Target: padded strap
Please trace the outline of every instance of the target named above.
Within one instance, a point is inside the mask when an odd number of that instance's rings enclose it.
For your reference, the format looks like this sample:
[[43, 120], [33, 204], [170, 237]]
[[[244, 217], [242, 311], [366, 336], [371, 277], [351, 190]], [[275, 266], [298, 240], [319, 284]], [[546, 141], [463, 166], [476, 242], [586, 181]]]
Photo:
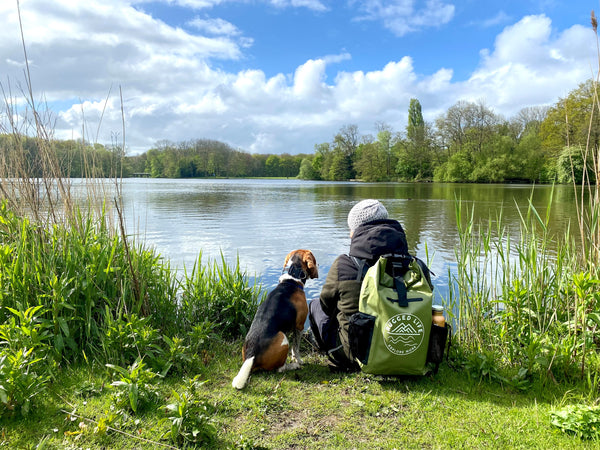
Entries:
[[359, 258], [352, 256], [351, 257], [358, 269], [356, 280], [357, 281], [361, 282], [364, 278], [369, 267], [367, 264], [367, 260], [365, 259]]

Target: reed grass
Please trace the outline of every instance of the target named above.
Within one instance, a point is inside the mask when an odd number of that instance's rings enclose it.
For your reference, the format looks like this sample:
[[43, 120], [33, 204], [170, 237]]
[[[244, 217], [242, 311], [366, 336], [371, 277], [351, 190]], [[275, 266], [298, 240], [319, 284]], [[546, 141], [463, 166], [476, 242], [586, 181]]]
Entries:
[[189, 324], [199, 324], [207, 321], [214, 324], [225, 339], [245, 337], [258, 306], [264, 298], [262, 288], [256, 281], [250, 286], [248, 277], [241, 269], [238, 257], [234, 266], [229, 265], [221, 253], [221, 263], [214, 262], [202, 263], [202, 254], [200, 253], [197, 261], [190, 272], [184, 271], [181, 293], [181, 305], [185, 315], [185, 321]]
[[468, 351], [477, 354], [491, 354], [497, 365], [520, 372], [522, 378], [538, 377], [546, 381], [578, 377], [589, 382], [590, 392], [597, 387], [595, 380], [598, 369], [598, 344], [593, 338], [598, 326], [597, 317], [600, 305], [597, 286], [599, 282], [596, 271], [590, 271], [582, 263], [580, 250], [571, 240], [568, 229], [563, 237], [549, 235], [551, 198], [545, 215], [541, 215], [530, 202], [526, 211], [522, 211], [519, 239], [513, 239], [502, 223], [502, 213], [482, 224], [474, 224], [472, 213], [464, 215], [462, 202], [456, 201], [457, 221], [461, 238], [456, 252], [457, 272], [453, 274], [448, 303], [455, 316], [458, 342]]

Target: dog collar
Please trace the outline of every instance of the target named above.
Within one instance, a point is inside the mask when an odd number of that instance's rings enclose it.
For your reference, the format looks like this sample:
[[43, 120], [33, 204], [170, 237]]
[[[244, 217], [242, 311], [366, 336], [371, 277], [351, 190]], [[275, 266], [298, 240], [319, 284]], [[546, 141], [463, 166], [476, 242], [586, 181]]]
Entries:
[[295, 264], [289, 263], [287, 267], [283, 269], [283, 274], [287, 274], [291, 277], [296, 280], [300, 280], [303, 286], [308, 278], [307, 273], [300, 266]]
[[279, 283], [285, 282], [286, 281], [290, 281], [294, 282], [299, 285], [299, 286], [303, 291], [304, 287], [304, 282], [301, 280], [294, 277], [287, 273], [285, 273], [281, 275], [279, 279]]

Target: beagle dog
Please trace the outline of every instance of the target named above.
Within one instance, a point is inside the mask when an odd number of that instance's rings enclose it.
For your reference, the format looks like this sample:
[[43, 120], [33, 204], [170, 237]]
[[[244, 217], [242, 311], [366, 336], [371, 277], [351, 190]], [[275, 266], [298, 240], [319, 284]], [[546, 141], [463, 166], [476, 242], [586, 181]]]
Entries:
[[[304, 291], [304, 285], [308, 278], [318, 278], [318, 270], [316, 260], [313, 254], [308, 250], [299, 249], [291, 252], [286, 256], [283, 271], [278, 284], [267, 296], [264, 302], [260, 304], [244, 342], [242, 354], [243, 364], [237, 376], [233, 379], [232, 386], [240, 390], [246, 385], [251, 372], [259, 369], [280, 371], [298, 369], [302, 364], [299, 354], [299, 347], [302, 333], [308, 312], [307, 300]], [[285, 365], [290, 345], [286, 334], [290, 334], [291, 344], [291, 363]]]

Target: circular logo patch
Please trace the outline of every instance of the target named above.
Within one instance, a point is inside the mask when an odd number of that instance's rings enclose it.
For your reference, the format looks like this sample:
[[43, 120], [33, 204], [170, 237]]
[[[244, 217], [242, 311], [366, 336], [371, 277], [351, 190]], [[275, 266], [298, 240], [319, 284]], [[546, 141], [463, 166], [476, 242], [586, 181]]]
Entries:
[[383, 336], [385, 344], [388, 350], [394, 354], [399, 355], [407, 355], [412, 353], [420, 347], [424, 337], [424, 326], [420, 318], [412, 314], [398, 314], [392, 317], [385, 323]]

